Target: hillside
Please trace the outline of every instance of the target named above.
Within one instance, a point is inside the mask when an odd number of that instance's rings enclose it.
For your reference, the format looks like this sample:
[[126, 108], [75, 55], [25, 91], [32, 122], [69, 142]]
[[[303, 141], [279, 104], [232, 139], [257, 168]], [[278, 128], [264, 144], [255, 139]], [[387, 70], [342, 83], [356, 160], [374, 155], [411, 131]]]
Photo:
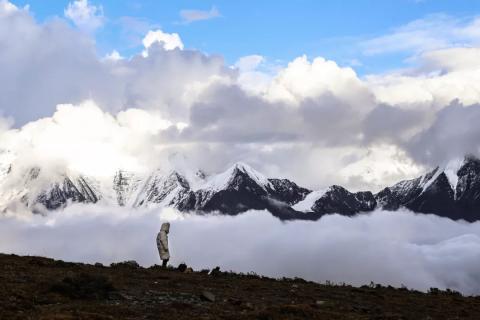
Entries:
[[428, 293], [373, 285], [358, 288], [346, 285], [319, 284], [298, 279], [284, 279], [278, 280], [250, 275], [216, 272], [182, 272], [173, 268], [165, 270], [158, 267], [143, 268], [127, 263], [114, 265], [109, 267], [66, 262], [37, 257], [21, 257], [13, 255], [0, 255], [0, 319], [237, 319], [480, 319], [480, 297], [464, 297], [455, 292], [432, 290]]

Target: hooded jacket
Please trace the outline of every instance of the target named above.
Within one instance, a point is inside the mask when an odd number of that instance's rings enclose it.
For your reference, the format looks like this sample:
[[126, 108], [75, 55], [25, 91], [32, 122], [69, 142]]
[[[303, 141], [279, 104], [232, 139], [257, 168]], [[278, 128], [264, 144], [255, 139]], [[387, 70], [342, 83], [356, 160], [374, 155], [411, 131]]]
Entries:
[[163, 223], [161, 227], [160, 231], [157, 236], [157, 246], [159, 251], [160, 259], [163, 260], [168, 260], [170, 259], [170, 255], [168, 245], [168, 236], [170, 225], [170, 223]]

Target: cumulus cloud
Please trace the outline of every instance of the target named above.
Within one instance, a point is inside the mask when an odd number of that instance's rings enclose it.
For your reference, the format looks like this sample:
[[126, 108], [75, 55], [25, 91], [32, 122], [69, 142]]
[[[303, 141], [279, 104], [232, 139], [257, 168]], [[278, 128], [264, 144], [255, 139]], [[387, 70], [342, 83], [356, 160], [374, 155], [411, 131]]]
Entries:
[[478, 82], [480, 74], [478, 59], [478, 48], [450, 48], [452, 49], [437, 50], [424, 53], [416, 58], [417, 66], [403, 71], [380, 75], [371, 75], [366, 77], [367, 84], [379, 102], [405, 109], [419, 109], [435, 111], [447, 106], [456, 99], [465, 104], [474, 104], [480, 101]]
[[456, 289], [466, 294], [478, 294], [480, 290], [480, 274], [477, 267], [480, 261], [477, 253], [480, 249], [480, 224], [459, 222], [428, 215], [416, 215], [409, 212], [377, 212], [352, 218], [335, 215], [327, 216], [316, 222], [296, 221], [283, 223], [266, 212], [253, 211], [236, 217], [224, 216], [182, 216], [169, 209], [162, 211], [142, 211], [130, 212], [117, 208], [114, 214], [109, 208], [74, 206], [63, 212], [54, 213], [46, 217], [37, 216], [0, 218], [0, 251], [20, 254], [41, 255], [72, 261], [108, 263], [134, 259], [146, 267], [159, 262], [155, 239], [162, 221], [171, 220], [170, 245], [173, 265], [184, 262], [197, 269], [219, 266], [224, 270], [243, 272], [255, 271], [260, 274], [276, 277], [299, 277], [320, 282], [330, 281], [358, 285], [373, 282], [426, 290], [431, 287]]
[[[143, 134], [135, 133], [136, 141], [125, 139], [124, 145], [112, 151], [111, 159], [131, 159], [129, 142], [138, 146], [151, 145], [163, 153], [153, 152], [158, 162], [142, 160], [135, 167], [156, 166], [174, 154], [184, 154], [193, 167], [218, 172], [237, 160], [248, 162], [267, 175], [287, 177], [311, 188], [324, 187], [334, 183], [357, 189], [377, 189], [399, 179], [412, 177], [428, 167], [448, 160], [452, 152], [435, 152], [437, 159], [425, 157], [423, 153], [434, 139], [422, 138], [454, 99], [467, 106], [480, 103], [479, 72], [477, 66], [477, 48], [456, 48], [424, 52], [416, 57], [416, 66], [407, 70], [361, 77], [353, 69], [324, 58], [301, 56], [284, 65], [273, 65], [262, 55], [245, 56], [232, 66], [226, 66], [222, 57], [185, 48], [179, 35], [157, 29], [148, 31], [144, 38], [145, 51], [124, 59], [117, 51], [105, 57], [98, 57], [94, 41], [90, 36], [71, 27], [63, 19], [55, 19], [39, 24], [28, 10], [17, 9], [4, 0], [0, 8], [0, 43], [5, 50], [0, 50], [0, 104], [3, 126], [10, 136], [29, 137], [41, 123], [48, 127], [57, 125], [54, 120], [65, 111], [89, 115], [93, 114], [81, 104], [87, 100], [98, 108], [101, 119], [111, 119], [111, 137], [104, 137], [100, 127], [90, 128], [107, 141], [117, 141], [116, 136], [123, 136], [125, 129], [119, 120], [142, 127]], [[475, 130], [468, 130], [464, 139], [473, 142], [454, 152], [477, 152]], [[473, 22], [459, 22], [458, 32], [474, 39]], [[158, 119], [173, 124], [166, 129], [158, 130], [147, 119]], [[57, 135], [80, 137], [85, 133], [73, 134], [72, 130], [82, 130], [78, 125], [68, 128], [57, 126], [66, 131]], [[371, 153], [384, 156], [391, 166], [383, 169], [375, 165], [379, 158]], [[140, 159], [150, 159], [148, 150], [138, 147], [135, 155]], [[78, 148], [83, 145], [88, 155], [87, 143], [77, 143]], [[17, 141], [39, 141], [32, 138], [23, 138]], [[71, 108], [56, 108], [69, 103]]]
[[407, 149], [416, 161], [432, 164], [442, 159], [445, 163], [448, 160], [454, 159], [460, 155], [472, 153], [478, 155], [480, 152], [480, 129], [476, 124], [480, 119], [480, 104], [465, 106], [458, 101], [454, 101], [447, 107], [437, 113], [432, 125], [423, 131], [419, 133], [408, 142]]
[[113, 115], [102, 110], [92, 101], [87, 101], [77, 106], [71, 105], [59, 105], [56, 112], [50, 117], [31, 122], [19, 129], [7, 130], [0, 134], [1, 139], [0, 146], [1, 150], [8, 150], [15, 158], [15, 167], [19, 167], [20, 172], [24, 169], [39, 165], [55, 167], [100, 178], [111, 178], [119, 168], [136, 172], [147, 172], [160, 164], [155, 159], [160, 156], [162, 149], [162, 139], [161, 132], [173, 127], [177, 128], [175, 124], [163, 118], [160, 114], [139, 109], [128, 109]]
[[248, 92], [259, 95], [263, 93], [271, 81], [273, 77], [272, 72], [265, 71], [263, 68], [266, 62], [266, 58], [260, 55], [254, 55], [243, 56], [236, 61], [233, 67], [237, 69], [239, 73], [238, 80], [237, 78], [238, 83], [242, 88]]
[[190, 10], [192, 9], [185, 10], [181, 10], [180, 13], [181, 18], [183, 23], [190, 23], [198, 21], [207, 20], [209, 20], [215, 18], [222, 16], [221, 15], [220, 11], [214, 6], [209, 10]]
[[188, 106], [188, 100], [195, 96], [195, 91], [212, 76], [221, 77], [229, 77], [230, 72], [220, 57], [206, 57], [202, 52], [166, 50], [155, 36], [160, 34], [158, 30], [147, 43], [149, 57], [145, 58], [138, 54], [131, 59], [117, 60], [115, 64], [110, 60], [97, 57], [94, 41], [89, 37], [76, 31], [60, 20], [53, 20], [39, 25], [26, 10], [17, 10], [4, 16], [0, 14], [0, 42], [3, 49], [0, 53], [1, 74], [0, 103], [4, 116], [14, 118], [17, 126], [53, 114], [57, 104], [68, 103], [78, 103], [87, 99], [93, 99], [106, 110], [113, 111], [140, 106], [145, 109], [170, 109], [176, 115], [186, 116], [185, 110]]
[[420, 61], [420, 70], [424, 72], [435, 72], [444, 73], [472, 69], [478, 69], [480, 66], [480, 48], [449, 48], [447, 49], [429, 51], [422, 54], [419, 59]]
[[183, 50], [184, 46], [181, 40], [179, 35], [176, 33], [171, 33], [173, 34], [166, 33], [161, 30], [152, 30], [147, 33], [142, 42], [146, 50], [143, 54], [144, 56], [148, 56], [148, 50], [154, 43], [158, 43], [166, 50], [172, 50], [177, 49]]
[[13, 12], [18, 10], [18, 8], [13, 4], [7, 0], [4, 0], [0, 1], [0, 8], [1, 8], [0, 12], [1, 12], [4, 14], [8, 14], [9, 12]]
[[104, 24], [103, 6], [96, 6], [89, 3], [88, 0], [78, 0], [73, 2], [70, 2], [64, 12], [65, 17], [69, 19], [79, 28], [83, 30], [89, 32], [93, 32]]
[[106, 55], [105, 58], [106, 60], [115, 61], [121, 60], [125, 58], [116, 50], [113, 50], [113, 51]]
[[367, 107], [373, 102], [373, 98], [367, 88], [357, 76], [353, 69], [340, 67], [333, 61], [318, 57], [310, 61], [305, 55], [295, 59], [289, 63], [287, 67], [279, 71], [267, 89], [266, 94], [267, 99], [274, 101], [282, 100], [297, 104], [309, 98], [315, 98], [324, 95], [332, 94], [339, 99], [351, 104], [355, 101], [355, 106], [359, 108]]

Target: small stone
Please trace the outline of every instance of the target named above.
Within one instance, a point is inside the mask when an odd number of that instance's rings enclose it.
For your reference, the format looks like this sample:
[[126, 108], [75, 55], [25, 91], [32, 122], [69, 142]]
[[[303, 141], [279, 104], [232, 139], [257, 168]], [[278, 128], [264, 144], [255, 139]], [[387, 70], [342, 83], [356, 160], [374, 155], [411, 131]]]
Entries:
[[116, 268], [114, 267], [125, 267], [136, 268], [140, 268], [140, 265], [134, 260], [128, 260], [130, 261], [126, 261], [117, 263], [113, 263], [109, 266]]
[[316, 303], [316, 305], [320, 306], [325, 304], [326, 302], [327, 301], [317, 300]]
[[221, 271], [220, 273], [220, 267], [216, 266], [218, 267], [215, 267], [215, 268], [211, 270], [210, 274], [211, 276], [215, 276], [220, 275]]
[[300, 287], [296, 284], [293, 284], [292, 287], [293, 288], [297, 288]]
[[212, 293], [208, 291], [204, 290], [203, 292], [202, 290], [201, 297], [205, 300], [211, 302], [215, 302], [215, 295]]
[[187, 265], [185, 263], [182, 263], [178, 266], [177, 270], [181, 272], [185, 272], [186, 268], [187, 270]]
[[130, 261], [125, 261], [125, 265], [129, 266], [133, 268], [138, 268], [140, 267], [138, 263], [134, 260], [128, 260]]

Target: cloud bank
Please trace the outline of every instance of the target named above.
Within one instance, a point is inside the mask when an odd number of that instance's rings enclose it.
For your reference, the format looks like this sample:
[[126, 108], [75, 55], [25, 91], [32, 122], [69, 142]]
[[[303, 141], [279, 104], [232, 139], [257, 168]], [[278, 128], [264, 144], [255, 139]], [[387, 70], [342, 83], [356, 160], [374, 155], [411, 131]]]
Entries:
[[173, 264], [185, 262], [197, 269], [221, 266], [223, 270], [234, 270], [238, 272], [254, 271], [260, 274], [276, 277], [299, 277], [320, 282], [329, 281], [359, 285], [375, 282], [424, 290], [434, 287], [455, 289], [467, 294], [478, 294], [480, 290], [480, 274], [477, 267], [480, 262], [480, 224], [457, 222], [429, 215], [416, 215], [407, 211], [393, 212], [377, 211], [371, 214], [350, 218], [337, 215], [326, 216], [316, 222], [295, 221], [286, 223], [279, 221], [266, 212], [253, 211], [237, 216], [183, 216], [170, 209], [163, 211], [141, 211], [131, 212], [119, 210], [111, 212], [109, 208], [74, 206], [63, 212], [55, 213], [49, 216], [0, 217], [0, 251], [21, 254], [40, 255], [73, 261], [109, 263], [133, 259], [145, 266], [159, 263], [155, 240], [162, 221], [171, 220], [170, 244]]
[[[178, 33], [157, 29], [146, 32], [139, 53], [124, 58], [115, 50], [107, 58], [98, 56], [94, 39], [77, 24], [73, 26], [60, 17], [39, 24], [28, 9], [18, 8], [6, 0], [1, 0], [0, 9], [0, 58], [0, 103], [2, 131], [7, 140], [0, 142], [0, 149], [16, 152], [18, 161], [31, 159], [31, 154], [15, 142], [23, 142], [49, 163], [64, 163], [69, 167], [82, 167], [77, 163], [93, 152], [90, 141], [103, 158], [112, 160], [111, 167], [136, 170], [163, 166], [180, 153], [191, 167], [217, 172], [237, 161], [247, 162], [269, 176], [283, 176], [311, 188], [319, 188], [339, 183], [353, 189], [378, 189], [402, 179], [416, 176], [431, 166], [441, 165], [465, 153], [478, 153], [480, 138], [473, 121], [480, 102], [478, 48], [452, 47], [456, 41], [446, 41], [447, 46], [433, 46], [417, 50], [412, 68], [361, 77], [354, 70], [322, 57], [300, 56], [285, 64], [276, 65], [261, 55], [252, 55], [242, 58], [233, 66], [226, 65], [222, 57], [189, 49]], [[454, 35], [474, 45], [476, 20], [454, 21], [447, 17], [431, 17], [392, 31], [404, 35], [414, 33], [434, 35], [437, 26], [443, 23], [455, 25]], [[67, 17], [100, 19], [103, 15], [100, 7], [86, 1], [75, 1], [65, 8]], [[73, 124], [66, 112], [86, 122], [85, 126]], [[382, 41], [373, 39], [368, 46], [385, 47]], [[61, 146], [69, 153], [64, 155], [50, 150]], [[66, 136], [72, 140], [67, 149]], [[46, 137], [43, 132], [57, 132]]]

